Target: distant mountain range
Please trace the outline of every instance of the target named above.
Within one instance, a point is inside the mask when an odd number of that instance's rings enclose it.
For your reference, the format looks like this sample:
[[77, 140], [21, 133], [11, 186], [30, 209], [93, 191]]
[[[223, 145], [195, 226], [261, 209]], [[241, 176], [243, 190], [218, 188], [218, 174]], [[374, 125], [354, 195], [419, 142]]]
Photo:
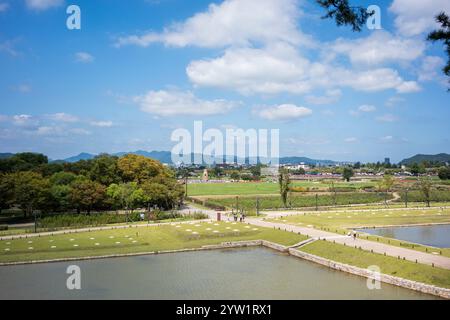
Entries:
[[433, 162], [449, 162], [450, 164], [450, 154], [442, 153], [434, 155], [430, 155], [418, 154], [412, 157], [405, 159], [400, 162], [400, 164], [405, 165], [410, 165], [414, 163], [420, 164], [420, 163], [424, 161]]
[[[171, 152], [167, 151], [153, 151], [149, 152], [140, 150], [132, 152], [123, 152], [113, 153], [112, 155], [121, 157], [127, 154], [135, 154], [140, 155], [154, 159], [159, 161], [163, 163], [172, 164]], [[330, 160], [318, 160], [305, 157], [284, 157], [280, 158], [280, 164], [295, 164], [304, 163], [310, 165], [333, 165], [341, 162]], [[85, 153], [80, 153], [79, 155], [73, 156], [65, 159], [54, 161], [57, 162], [76, 162], [80, 160], [87, 160], [95, 158], [96, 156], [95, 154]], [[248, 161], [248, 157], [246, 160]]]
[[[346, 164], [351, 162], [328, 160], [321, 160], [304, 157], [291, 156], [289, 157], [280, 157], [280, 164], [291, 164], [293, 165], [303, 163], [310, 165], [319, 165], [324, 166], [340, 164]], [[172, 164], [171, 156], [171, 152], [167, 151], [152, 151], [150, 152], [142, 150], [138, 150], [133, 152], [121, 152], [113, 153], [112, 155], [120, 157], [129, 154], [133, 154], [140, 155], [154, 159], [167, 164]], [[450, 162], [450, 154], [440, 153], [441, 154], [431, 155], [418, 154], [412, 157], [402, 160], [399, 164], [409, 165], [416, 163], [421, 163], [422, 161], [437, 162]], [[59, 160], [51, 161], [56, 163], [67, 162], [72, 163], [81, 160], [87, 160], [95, 158], [98, 155], [89, 153], [81, 153], [77, 155]], [[13, 153], [0, 153], [0, 159], [8, 158], [14, 155]]]

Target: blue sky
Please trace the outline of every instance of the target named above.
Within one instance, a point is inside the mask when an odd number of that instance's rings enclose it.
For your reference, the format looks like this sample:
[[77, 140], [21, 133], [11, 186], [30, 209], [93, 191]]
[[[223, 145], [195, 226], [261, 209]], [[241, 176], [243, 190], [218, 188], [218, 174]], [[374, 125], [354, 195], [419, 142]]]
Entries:
[[[450, 152], [448, 121], [450, 114], [446, 80], [441, 71], [446, 59], [442, 45], [426, 43], [427, 32], [436, 27], [432, 17], [441, 10], [450, 11], [450, 2], [446, 0], [419, 1], [413, 0], [371, 1], [381, 8], [382, 30], [365, 30], [355, 34], [347, 27], [336, 27], [333, 21], [319, 19], [323, 12], [313, 1], [269, 0], [184, 1], [180, 0], [80, 0], [68, 2], [63, 0], [0, 0], [0, 152], [36, 151], [45, 153], [55, 160], [86, 151], [92, 153], [143, 150], [171, 150], [174, 144], [169, 137], [175, 128], [192, 129], [194, 120], [203, 120], [205, 128], [280, 128], [280, 152], [282, 156], [293, 155], [324, 159], [356, 161], [380, 161], [387, 157], [397, 161], [417, 153]], [[77, 4], [81, 9], [81, 30], [68, 30], [66, 9], [69, 4]], [[352, 1], [367, 6], [368, 1]]]

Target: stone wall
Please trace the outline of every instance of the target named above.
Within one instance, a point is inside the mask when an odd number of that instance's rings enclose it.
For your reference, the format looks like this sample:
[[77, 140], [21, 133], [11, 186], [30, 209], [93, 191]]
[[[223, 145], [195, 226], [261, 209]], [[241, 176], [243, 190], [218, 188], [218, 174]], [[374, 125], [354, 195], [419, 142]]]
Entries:
[[[324, 258], [290, 248], [288, 253], [294, 256], [310, 261], [326, 266], [333, 269], [364, 277], [369, 278], [373, 277], [373, 274], [369, 270], [337, 262]], [[442, 297], [443, 298], [450, 299], [450, 289], [442, 288], [426, 284], [389, 275], [381, 274], [380, 277], [380, 281], [390, 284], [410, 289], [417, 291]]]

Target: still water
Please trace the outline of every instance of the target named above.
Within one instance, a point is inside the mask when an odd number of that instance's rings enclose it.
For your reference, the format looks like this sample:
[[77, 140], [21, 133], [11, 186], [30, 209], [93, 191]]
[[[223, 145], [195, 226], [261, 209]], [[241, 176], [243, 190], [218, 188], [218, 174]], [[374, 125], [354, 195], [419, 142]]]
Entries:
[[397, 239], [411, 242], [435, 247], [442, 248], [450, 248], [450, 224], [444, 225], [421, 226], [403, 227], [389, 227], [383, 228], [361, 229], [359, 231], [375, 235]]
[[[381, 290], [367, 290], [366, 279], [347, 274], [287, 255], [263, 248], [246, 248], [215, 251], [192, 252], [72, 262], [0, 267], [0, 299], [434, 299], [436, 297], [382, 283]], [[75, 264], [81, 268], [81, 290], [67, 290], [66, 285], [66, 267]]]

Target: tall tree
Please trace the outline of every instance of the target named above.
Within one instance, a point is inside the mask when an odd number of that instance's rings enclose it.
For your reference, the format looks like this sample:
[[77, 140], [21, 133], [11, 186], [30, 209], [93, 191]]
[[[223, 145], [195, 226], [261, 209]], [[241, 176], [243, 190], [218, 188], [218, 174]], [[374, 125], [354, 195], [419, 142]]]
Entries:
[[[441, 24], [441, 28], [433, 31], [428, 35], [427, 40], [434, 42], [439, 41], [443, 41], [446, 48], [445, 50], [447, 54], [448, 58], [447, 65], [443, 69], [444, 74], [450, 77], [450, 17], [444, 12], [442, 12], [435, 17], [437, 22]], [[450, 92], [450, 87], [449, 90]]]
[[118, 160], [118, 157], [107, 155], [109, 154], [102, 154], [92, 159], [92, 167], [90, 168], [89, 177], [91, 180], [96, 181], [106, 186], [107, 186], [113, 183], [117, 183], [121, 180], [118, 174], [118, 168], [117, 164]]
[[124, 182], [136, 182], [140, 184], [146, 180], [155, 177], [159, 175], [171, 175], [168, 171], [160, 162], [140, 155], [129, 154], [118, 159], [118, 169], [122, 176]]
[[288, 207], [287, 206], [288, 195], [291, 188], [291, 181], [289, 176], [289, 172], [288, 170], [284, 168], [280, 168], [278, 179], [280, 191], [280, 194], [284, 207]]
[[41, 174], [29, 171], [24, 171], [13, 174], [14, 188], [14, 197], [13, 201], [23, 209], [25, 217], [32, 214], [35, 209], [41, 209], [46, 207], [50, 192], [49, 193], [50, 184], [48, 180], [43, 178]]
[[432, 182], [430, 178], [431, 177], [423, 177], [418, 179], [418, 186], [420, 190], [424, 196], [425, 202], [427, 203], [427, 207], [430, 207], [431, 196], [432, 186]]
[[82, 210], [86, 210], [89, 215], [92, 210], [101, 207], [106, 195], [106, 191], [104, 186], [97, 182], [92, 181], [86, 178], [79, 178], [71, 184], [70, 197], [72, 205], [77, 208], [78, 212]]
[[344, 167], [343, 170], [343, 174], [342, 172], [343, 178], [344, 180], [348, 182], [350, 181], [351, 177], [355, 176], [354, 175], [354, 172], [352, 168], [348, 167]]

